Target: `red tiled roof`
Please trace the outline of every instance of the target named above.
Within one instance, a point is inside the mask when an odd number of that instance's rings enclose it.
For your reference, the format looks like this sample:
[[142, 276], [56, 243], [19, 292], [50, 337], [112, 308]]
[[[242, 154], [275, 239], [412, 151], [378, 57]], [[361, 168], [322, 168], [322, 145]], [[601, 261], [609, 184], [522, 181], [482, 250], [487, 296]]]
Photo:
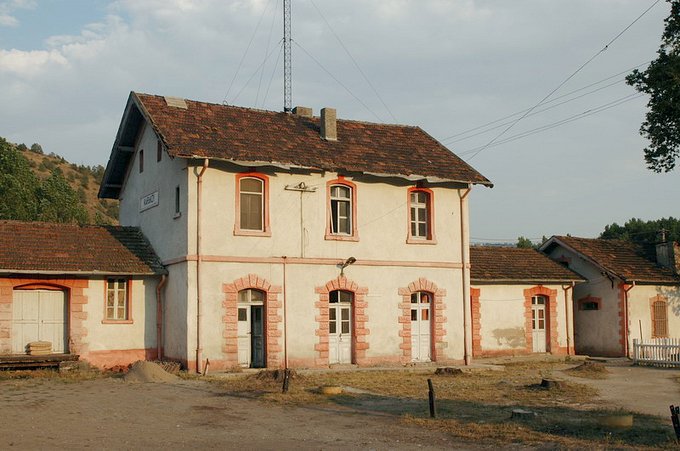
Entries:
[[473, 282], [559, 282], [582, 281], [586, 279], [560, 264], [555, 262], [545, 255], [536, 250], [511, 247], [485, 246], [470, 246], [471, 278]]
[[41, 272], [67, 274], [115, 274], [138, 275], [162, 274], [166, 272], [147, 240], [137, 228], [116, 226], [85, 226], [36, 222], [6, 221], [0, 221], [0, 273], [37, 273]]
[[222, 159], [233, 161], [275, 163], [337, 172], [342, 171], [393, 175], [434, 177], [459, 182], [492, 185], [487, 179], [419, 127], [371, 123], [345, 120], [337, 120], [338, 141], [326, 141], [320, 137], [319, 118], [215, 104], [186, 100], [187, 109], [168, 106], [164, 97], [144, 94], [133, 93], [132, 98], [136, 98], [172, 156]]
[[591, 239], [566, 236], [554, 236], [553, 243], [561, 244], [584, 256], [598, 266], [626, 282], [653, 283], [669, 283], [680, 284], [680, 277], [674, 274], [670, 269], [659, 266], [656, 262], [654, 249], [644, 247], [631, 242], [620, 240]]

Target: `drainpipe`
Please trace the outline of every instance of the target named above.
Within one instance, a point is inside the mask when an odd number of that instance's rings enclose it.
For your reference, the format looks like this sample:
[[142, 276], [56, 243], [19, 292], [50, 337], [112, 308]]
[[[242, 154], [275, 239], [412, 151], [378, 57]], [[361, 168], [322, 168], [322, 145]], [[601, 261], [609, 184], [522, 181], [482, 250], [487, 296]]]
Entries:
[[284, 354], [284, 370], [289, 368], [288, 356], [287, 335], [287, 307], [286, 274], [286, 269], [287, 257], [283, 255], [283, 302], [283, 328], [284, 326], [283, 334], [283, 338], [284, 344], [283, 348]]
[[163, 318], [162, 313], [162, 291], [167, 281], [167, 275], [164, 274], [157, 285], [156, 290], [157, 309], [156, 313], [157, 331], [157, 356], [156, 356], [159, 361], [163, 359], [162, 350], [162, 335], [163, 337], [162, 322]]
[[196, 230], [196, 253], [197, 257], [196, 264], [196, 306], [197, 310], [196, 327], [196, 372], [201, 375], [202, 359], [201, 327], [202, 319], [201, 288], [200, 269], [202, 257], [201, 254], [201, 220], [202, 198], [202, 177], [209, 165], [209, 159], [205, 158], [202, 167], [197, 176], [197, 207]]
[[624, 292], [624, 353], [626, 357], [629, 357], [629, 348], [628, 344], [629, 338], [629, 324], [628, 326], [629, 318], [629, 305], [628, 292], [636, 286], [636, 282], [632, 280], [632, 284], [626, 289], [625, 282], [622, 287]]
[[[567, 294], [569, 290], [574, 288], [575, 282], [572, 281], [571, 285], [563, 285], [562, 288], [564, 292], [565, 310], [565, 327], [567, 347], [567, 356], [571, 355], [571, 336], [570, 331], [572, 328], [572, 322], [570, 318], [570, 309], [569, 307], [572, 302], [570, 302]], [[573, 296], [573, 290], [572, 292], [572, 298]]]
[[469, 183], [467, 188], [462, 194], [459, 190], [460, 202], [460, 221], [461, 243], [462, 277], [463, 299], [464, 340], [464, 361], [465, 365], [470, 365], [472, 353], [471, 344], [472, 344], [471, 329], [470, 285], [469, 250], [469, 219], [467, 213], [467, 197], [473, 188]]

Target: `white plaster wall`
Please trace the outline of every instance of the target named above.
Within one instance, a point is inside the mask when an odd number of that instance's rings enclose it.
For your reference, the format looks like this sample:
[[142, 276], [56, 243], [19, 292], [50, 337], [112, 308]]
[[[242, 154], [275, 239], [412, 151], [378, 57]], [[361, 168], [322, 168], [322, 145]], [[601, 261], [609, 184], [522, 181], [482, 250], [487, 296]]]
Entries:
[[[203, 190], [204, 220], [202, 230], [203, 254], [219, 255], [313, 257], [345, 259], [352, 255], [359, 259], [435, 261], [460, 262], [460, 203], [458, 190], [430, 187], [434, 191], [435, 232], [437, 245], [424, 245], [406, 244], [408, 221], [407, 189], [411, 185], [396, 186], [385, 183], [366, 183], [347, 176], [347, 180], [357, 184], [357, 217], [354, 222], [358, 228], [359, 242], [325, 240], [327, 203], [326, 182], [338, 178], [336, 173], [305, 175], [267, 172], [269, 182], [271, 237], [234, 236], [235, 214], [235, 173], [227, 171], [226, 167], [216, 162], [204, 173]], [[301, 196], [299, 192], [285, 190], [285, 185], [296, 185], [302, 182], [317, 189], [315, 193], [306, 193]], [[189, 168], [189, 201], [193, 212], [196, 199], [195, 174]], [[188, 225], [190, 254], [195, 248], [195, 217], [191, 214]], [[302, 209], [304, 232], [300, 225], [300, 213]], [[301, 246], [301, 235], [304, 235], [304, 246]]]
[[[135, 149], [135, 153], [125, 182], [120, 194], [120, 208], [119, 219], [121, 225], [140, 227], [144, 234], [148, 238], [157, 254], [163, 260], [184, 256], [187, 252], [187, 213], [188, 201], [186, 160], [179, 158], [173, 159], [164, 151], [160, 162], [157, 162], [157, 138], [151, 126], [146, 126], [141, 134]], [[158, 191], [159, 202], [156, 206], [140, 212], [140, 198]], [[175, 187], [180, 186], [181, 216], [175, 217]], [[144, 149], [144, 173], [139, 173], [139, 150]]]
[[132, 323], [128, 324], [120, 323], [104, 323], [105, 313], [106, 279], [90, 279], [89, 287], [83, 290], [88, 299], [88, 303], [84, 306], [88, 318], [82, 322], [87, 331], [87, 336], [83, 341], [88, 344], [89, 351], [132, 350], [156, 348], [156, 310], [155, 291], [157, 283], [157, 278], [149, 277], [134, 277], [131, 283], [131, 313]]
[[[424, 277], [447, 291], [445, 316], [447, 320], [445, 326], [447, 347], [440, 359], [463, 359], [463, 329], [461, 296], [456, 294], [462, 292], [460, 284], [460, 270], [441, 269], [364, 267], [353, 265], [345, 270], [346, 278], [368, 289], [366, 313], [369, 319], [365, 326], [371, 331], [367, 339], [371, 346], [366, 352], [366, 359], [392, 357], [397, 361], [402, 354], [400, 347], [403, 339], [398, 335], [402, 328], [399, 322], [401, 297], [397, 292], [400, 287], [406, 287], [420, 277]], [[316, 334], [318, 309], [314, 304], [320, 298], [314, 289], [339, 276], [339, 269], [330, 265], [315, 265], [287, 264], [286, 269], [286, 292], [289, 359], [313, 359], [318, 355], [313, 346], [320, 340]], [[202, 263], [203, 297], [203, 358], [222, 359], [224, 308], [222, 304], [225, 297], [221, 286], [252, 273], [275, 285], [283, 287], [283, 264]], [[190, 355], [195, 346], [195, 302], [189, 302], [190, 331]], [[283, 336], [279, 342], [283, 348]], [[278, 298], [283, 300], [283, 293]]]
[[[589, 281], [575, 285], [573, 298], [574, 324], [574, 338], [575, 346], [577, 354], [596, 355], [621, 355], [619, 312], [619, 286], [620, 280], [616, 279], [612, 282], [608, 277], [602, 275], [600, 269], [571, 251], [557, 246], [550, 254], [551, 258], [558, 259], [563, 256], [570, 260], [569, 268], [584, 276]], [[600, 310], [579, 310], [578, 300], [589, 296], [601, 298]]]
[[642, 339], [650, 339], [652, 332], [652, 321], [651, 298], [656, 298], [657, 295], [665, 296], [668, 302], [668, 329], [670, 338], [680, 338], [680, 287], [649, 285], [637, 285], [628, 292], [629, 324], [629, 349], [632, 349], [632, 339], [641, 339], [640, 328], [642, 328]]

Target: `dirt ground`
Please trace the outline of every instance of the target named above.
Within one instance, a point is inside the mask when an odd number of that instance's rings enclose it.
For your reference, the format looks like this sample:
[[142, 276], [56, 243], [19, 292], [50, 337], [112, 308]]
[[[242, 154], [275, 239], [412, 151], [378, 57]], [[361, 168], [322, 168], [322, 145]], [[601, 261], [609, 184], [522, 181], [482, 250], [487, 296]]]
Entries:
[[[56, 378], [26, 378], [0, 380], [0, 449], [111, 449], [167, 448], [182, 449], [207, 447], [261, 449], [488, 449], [497, 447], [482, 441], [462, 441], [437, 428], [419, 426], [418, 421], [403, 421], [401, 417], [376, 408], [359, 408], [359, 404], [321, 403], [298, 406], [266, 402], [253, 396], [226, 391], [220, 384], [196, 380], [171, 380], [160, 383], [132, 383], [119, 378], [101, 378], [81, 381]], [[575, 377], [561, 370], [571, 365], [561, 365], [552, 374], [556, 378], [595, 387], [600, 395], [591, 401], [597, 407], [622, 408], [662, 418], [670, 424], [667, 406], [680, 403], [680, 371], [615, 364], [607, 367], [606, 379], [590, 379]], [[505, 443], [503, 448], [526, 449], [521, 443]], [[404, 408], [415, 400], [403, 398]]]
[[0, 449], [145, 449], [202, 449], [243, 447], [247, 449], [439, 449], [451, 448], [480, 449], [472, 444], [453, 443], [446, 434], [402, 424], [392, 416], [364, 414], [340, 407], [312, 406], [308, 408], [277, 406], [250, 399], [227, 396], [212, 384], [193, 380], [170, 383], [127, 383], [119, 379], [108, 378], [79, 382], [64, 382], [54, 379], [6, 381], [0, 383]]

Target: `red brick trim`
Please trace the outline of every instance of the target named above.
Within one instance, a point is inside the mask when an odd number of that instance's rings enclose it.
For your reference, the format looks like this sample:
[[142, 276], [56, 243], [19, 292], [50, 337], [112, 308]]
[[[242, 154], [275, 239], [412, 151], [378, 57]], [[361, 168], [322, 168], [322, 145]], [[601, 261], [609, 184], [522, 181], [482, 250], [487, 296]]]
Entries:
[[547, 337], [546, 350], [553, 354], [559, 354], [560, 348], [558, 342], [557, 305], [557, 290], [553, 290], [540, 285], [524, 290], [525, 303], [524, 301], [525, 313], [525, 334], [527, 346], [527, 352], [532, 353], [533, 349], [532, 322], [532, 297], [541, 295], [548, 298], [548, 307], [546, 310], [546, 319], [548, 332]]
[[627, 347], [627, 319], [626, 304], [627, 292], [635, 285], [626, 284], [622, 281], [619, 285], [619, 310], [618, 314], [619, 322], [619, 334], [620, 356], [625, 356]]
[[596, 310], [600, 310], [600, 309], [602, 305], [602, 301], [601, 297], [595, 297], [589, 294], [588, 295], [584, 297], [579, 299], [577, 302], [579, 311], [583, 311], [584, 310], [583, 305], [587, 303], [596, 303], [598, 307]]
[[89, 287], [89, 280], [85, 279], [15, 278], [0, 278], [0, 353], [11, 353], [11, 345], [13, 290], [18, 289], [43, 289], [62, 290], [66, 292], [68, 311], [68, 345], [69, 353], [79, 355], [85, 359], [89, 348], [86, 341], [88, 331], [83, 325], [89, 314], [84, 310], [84, 306], [88, 304], [88, 298], [84, 293], [84, 289]]
[[[357, 185], [345, 179], [344, 176], [339, 176], [337, 179], [331, 180], [326, 183], [326, 202], [327, 216], [325, 236], [324, 235], [325, 240], [348, 241], [359, 241], [357, 214]], [[335, 234], [331, 232], [332, 213], [331, 206], [331, 187], [335, 185], [342, 185], [350, 188], [351, 196], [351, 228], [352, 232], [351, 235]]]
[[[666, 338], [669, 336], [668, 323], [668, 298], [663, 295], [658, 294], [649, 299], [650, 312], [651, 328], [651, 338]], [[655, 311], [655, 304], [658, 302], [663, 303], [663, 307], [665, 310], [665, 333], [661, 333], [656, 330]]]
[[444, 315], [446, 290], [438, 288], [436, 284], [423, 277], [411, 282], [407, 287], [399, 288], [397, 293], [402, 297], [399, 307], [401, 310], [401, 314], [397, 320], [401, 323], [402, 329], [399, 334], [402, 338], [402, 342], [399, 347], [402, 351], [401, 363], [411, 363], [412, 357], [411, 328], [411, 294], [421, 291], [428, 292], [433, 295], [434, 301], [432, 306], [431, 335], [434, 339], [431, 351], [431, 360], [436, 361], [443, 358], [443, 350], [448, 344], [446, 341], [446, 331], [444, 325], [447, 319]]
[[368, 318], [366, 313], [368, 288], [362, 287], [343, 276], [339, 276], [323, 285], [315, 288], [315, 293], [319, 295], [319, 300], [314, 303], [318, 311], [316, 318], [317, 328], [315, 332], [318, 337], [318, 342], [314, 347], [317, 354], [315, 361], [315, 366], [327, 366], [329, 362], [329, 295], [330, 291], [341, 290], [353, 292], [352, 313], [353, 317], [352, 352], [352, 363], [361, 365], [367, 363], [366, 352], [369, 347], [368, 337], [371, 331], [367, 328]]
[[[412, 187], [407, 190], [407, 235], [406, 244], [437, 244], [434, 226], [434, 220], [435, 216], [434, 207], [434, 193], [431, 189], [419, 187]], [[426, 238], [421, 238], [412, 236], [411, 229], [411, 192], [423, 192], [427, 194], [428, 233]]]
[[[235, 177], [235, 212], [234, 235], [247, 236], [262, 236], [267, 237], [271, 236], [270, 220], [269, 216], [269, 179], [265, 174], [254, 172], [249, 172], [245, 173], [238, 173]], [[245, 178], [252, 178], [260, 180], [263, 184], [263, 212], [262, 225], [263, 229], [259, 231], [255, 230], [241, 229], [240, 218], [240, 181]]]
[[470, 288], [470, 295], [472, 323], [472, 351], [473, 357], [481, 357], [482, 353], [481, 338], [481, 311], [480, 294], [481, 290], [478, 288]]
[[222, 319], [224, 324], [223, 337], [223, 350], [224, 360], [228, 366], [238, 367], [238, 325], [237, 320], [238, 292], [247, 289], [255, 289], [265, 292], [264, 308], [265, 318], [265, 340], [266, 366], [270, 368], [279, 367], [284, 364], [281, 358], [282, 348], [280, 342], [283, 333], [280, 326], [283, 320], [281, 311], [282, 305], [278, 295], [282, 293], [282, 287], [272, 285], [265, 279], [253, 274], [249, 274], [230, 283], [223, 283], [222, 290], [225, 294], [223, 305], [225, 313]]

